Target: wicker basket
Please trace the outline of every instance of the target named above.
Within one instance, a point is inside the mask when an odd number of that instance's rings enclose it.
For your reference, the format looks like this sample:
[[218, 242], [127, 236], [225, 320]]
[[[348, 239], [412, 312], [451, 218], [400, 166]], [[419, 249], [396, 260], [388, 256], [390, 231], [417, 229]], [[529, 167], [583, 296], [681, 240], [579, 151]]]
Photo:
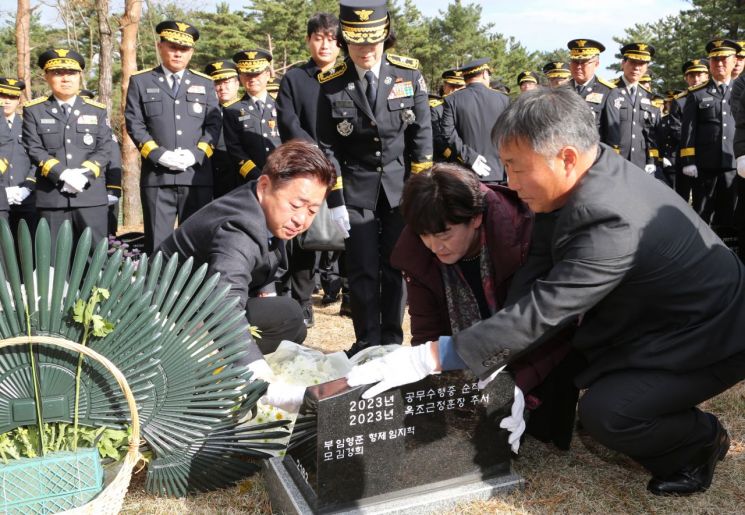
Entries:
[[131, 431], [127, 454], [114, 478], [109, 482], [99, 494], [85, 505], [61, 513], [67, 514], [115, 515], [120, 512], [130, 481], [133, 469], [140, 459], [139, 449], [140, 437], [140, 428], [138, 414], [134, 397], [124, 376], [118, 368], [105, 357], [94, 351], [77, 343], [61, 338], [45, 336], [20, 336], [12, 338], [0, 340], [0, 348], [31, 343], [57, 346], [75, 352], [79, 352], [103, 365], [114, 377], [119, 386], [125, 395], [131, 416]]

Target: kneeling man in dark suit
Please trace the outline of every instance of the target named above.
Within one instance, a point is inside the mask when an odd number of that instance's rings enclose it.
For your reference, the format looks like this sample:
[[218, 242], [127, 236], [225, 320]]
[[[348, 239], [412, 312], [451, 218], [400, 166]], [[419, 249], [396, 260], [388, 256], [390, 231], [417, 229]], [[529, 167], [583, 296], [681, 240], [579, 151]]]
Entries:
[[350, 385], [380, 382], [364, 394], [369, 396], [442, 370], [468, 368], [485, 380], [568, 325], [578, 324], [572, 345], [586, 356], [590, 365], [575, 378], [576, 385], [586, 390], [579, 403], [579, 416], [586, 431], [599, 442], [636, 460], [653, 474], [647, 489], [657, 495], [686, 495], [709, 488], [717, 462], [724, 458], [729, 448], [729, 436], [716, 417], [695, 407], [745, 378], [745, 269], [740, 261], [675, 192], [599, 143], [592, 116], [580, 96], [560, 88], [525, 93], [505, 111], [495, 126], [493, 137], [506, 168], [509, 184], [536, 214], [553, 213], [555, 227], [546, 237], [553, 261], [547, 276], [535, 282], [528, 294], [512, 299], [501, 311], [452, 336], [415, 347], [404, 347], [380, 359], [354, 368], [347, 377]]

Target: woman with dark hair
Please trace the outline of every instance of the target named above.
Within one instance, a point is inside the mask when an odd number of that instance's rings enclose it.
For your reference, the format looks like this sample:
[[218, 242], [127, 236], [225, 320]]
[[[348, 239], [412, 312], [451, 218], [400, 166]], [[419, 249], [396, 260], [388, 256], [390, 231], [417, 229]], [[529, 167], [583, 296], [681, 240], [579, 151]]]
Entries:
[[404, 225], [397, 206], [407, 177], [432, 167], [432, 132], [426, 85], [419, 70], [417, 60], [385, 52], [395, 41], [385, 0], [341, 0], [340, 5], [340, 27], [336, 41], [348, 56], [343, 63], [318, 75], [326, 104], [319, 112], [318, 123], [320, 144], [337, 167], [339, 178], [327, 200], [331, 216], [348, 236], [345, 247], [346, 267], [349, 285], [351, 310], [356, 340], [347, 352], [350, 356], [368, 346], [403, 343], [404, 290], [400, 273], [389, 265], [390, 253]]
[[[531, 245], [531, 235], [549, 230], [553, 222], [552, 218], [542, 216], [534, 222], [534, 215], [512, 190], [502, 186], [482, 184], [472, 171], [455, 164], [437, 163], [430, 171], [411, 177], [404, 188], [401, 209], [406, 224], [391, 256], [391, 264], [402, 271], [407, 287], [413, 345], [418, 345], [460, 332], [489, 317], [509, 303], [511, 298], [527, 290], [531, 284], [550, 268], [549, 250]], [[571, 382], [571, 370], [576, 365], [574, 358], [564, 361], [569, 353], [569, 345], [558, 337], [509, 366], [521, 394], [527, 395], [527, 407], [535, 410], [528, 431], [539, 439], [553, 441], [558, 447], [568, 449], [578, 392]], [[520, 431], [514, 433], [513, 450], [518, 446]]]

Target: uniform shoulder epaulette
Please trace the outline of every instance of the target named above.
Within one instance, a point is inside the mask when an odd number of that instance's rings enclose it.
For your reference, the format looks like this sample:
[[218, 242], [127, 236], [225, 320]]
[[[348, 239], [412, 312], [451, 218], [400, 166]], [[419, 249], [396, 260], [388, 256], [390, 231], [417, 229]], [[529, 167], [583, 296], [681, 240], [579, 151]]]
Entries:
[[208, 79], [211, 81], [213, 80], [211, 76], [208, 75], [197, 70], [191, 69], [189, 69], [190, 72], [194, 74]]
[[222, 108], [226, 108], [240, 101], [240, 97], [237, 97], [227, 102], [222, 104]]
[[387, 58], [389, 62], [397, 66], [404, 68], [416, 70], [419, 66], [419, 60], [414, 58], [407, 57], [394, 54], [387, 54]]
[[[621, 80], [623, 80], [619, 77], [609, 82], [613, 83], [616, 87], [620, 86]], [[600, 81], [600, 78], [597, 79]]]
[[618, 88], [617, 87], [617, 85], [612, 82], [606, 80], [601, 77], [596, 77], [598, 82], [612, 89]]
[[344, 61], [338, 65], [322, 73], [318, 74], [318, 79], [319, 83], [324, 83], [329, 81], [344, 74], [347, 69], [347, 65]]
[[434, 98], [429, 100], [429, 104], [430, 108], [434, 108], [444, 104], [443, 100], [439, 98]]
[[684, 97], [688, 94], [688, 88], [680, 93], [674, 96], [674, 100], [675, 98], [676, 100]]
[[707, 82], [691, 87], [689, 87], [687, 91], [692, 92], [694, 92], [707, 87], [708, 86], [708, 82]]
[[105, 110], [106, 109], [106, 105], [102, 103], [86, 98], [82, 98], [83, 102], [85, 103]]
[[644, 84], [639, 83], [639, 86], [645, 91], [651, 94], [652, 92], [650, 88]]
[[662, 109], [664, 105], [664, 101], [661, 99], [654, 99], [649, 103], [655, 107], [659, 109]]
[[41, 103], [47, 100], [49, 98], [47, 97], [39, 97], [35, 99], [33, 99], [24, 103], [23, 107], [28, 107], [36, 105]]
[[149, 67], [151, 68], [147, 68], [134, 72], [131, 74], [132, 76], [141, 74], [147, 72], [151, 71], [155, 68], [153, 67]]

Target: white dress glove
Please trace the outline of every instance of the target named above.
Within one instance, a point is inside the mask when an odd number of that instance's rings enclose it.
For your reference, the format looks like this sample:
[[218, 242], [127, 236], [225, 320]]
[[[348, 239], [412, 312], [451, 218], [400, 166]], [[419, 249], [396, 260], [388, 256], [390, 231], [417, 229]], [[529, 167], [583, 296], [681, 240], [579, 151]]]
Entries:
[[491, 374], [486, 378], [478, 381], [478, 387], [481, 391], [483, 389], [495, 379], [497, 375], [503, 371], [506, 368], [507, 364], [506, 364], [501, 367]]
[[17, 195], [18, 201], [19, 204], [26, 200], [31, 194], [33, 192], [28, 187], [22, 186], [24, 187], [18, 187], [18, 191]]
[[292, 385], [282, 382], [270, 383], [266, 393], [261, 399], [263, 403], [274, 406], [289, 412], [297, 412], [303, 400], [306, 388], [305, 386], [296, 385]]
[[671, 162], [667, 157], [663, 157], [662, 163], [664, 168], [672, 167], [673, 166]]
[[694, 178], [698, 178], [698, 173], [696, 165], [687, 165], [682, 168], [682, 173], [687, 176]]
[[487, 177], [491, 171], [491, 167], [489, 166], [485, 157], [479, 155], [471, 166], [472, 170], [478, 175], [482, 177]]
[[438, 364], [431, 352], [431, 346], [438, 344], [434, 342], [428, 342], [425, 344], [411, 347], [407, 346], [398, 349], [380, 358], [375, 359], [361, 365], [354, 366], [347, 376], [347, 383], [351, 386], [355, 386], [373, 383], [378, 383], [363, 393], [362, 398], [366, 399], [371, 398], [389, 389], [418, 381], [429, 375], [435, 373]]
[[161, 156], [158, 161], [158, 163], [172, 170], [182, 170], [181, 159], [177, 153], [173, 151], [165, 151]]
[[85, 169], [65, 169], [60, 175], [60, 180], [64, 182], [62, 189], [63, 192], [76, 194], [82, 192], [89, 180], [84, 175]]
[[736, 161], [736, 163], [737, 173], [740, 177], [745, 178], [745, 155], [741, 156], [739, 156]]
[[119, 201], [119, 198], [113, 195], [107, 194], [108, 207], [109, 206], [111, 206], [115, 204]]
[[644, 168], [645, 172], [649, 174], [654, 174], [656, 170], [656, 166], [653, 164], [646, 164]]
[[329, 209], [329, 211], [331, 218], [337, 225], [342, 233], [344, 238], [348, 238], [351, 227], [349, 219], [349, 213], [344, 205], [335, 207]]
[[526, 426], [524, 418], [524, 414], [525, 402], [523, 393], [519, 387], [515, 386], [514, 391], [514, 399], [511, 411], [511, 415], [501, 420], [500, 427], [508, 430], [510, 434], [508, 438], [508, 442], [513, 452], [518, 453], [520, 443], [520, 439], [525, 430]]
[[177, 155], [180, 162], [181, 168], [184, 171], [195, 164], [196, 164], [196, 158], [190, 150], [186, 149], [178, 149], [174, 152]]
[[21, 203], [18, 199], [19, 194], [18, 193], [19, 187], [15, 186], [5, 188], [7, 198], [9, 205], [17, 205]]

